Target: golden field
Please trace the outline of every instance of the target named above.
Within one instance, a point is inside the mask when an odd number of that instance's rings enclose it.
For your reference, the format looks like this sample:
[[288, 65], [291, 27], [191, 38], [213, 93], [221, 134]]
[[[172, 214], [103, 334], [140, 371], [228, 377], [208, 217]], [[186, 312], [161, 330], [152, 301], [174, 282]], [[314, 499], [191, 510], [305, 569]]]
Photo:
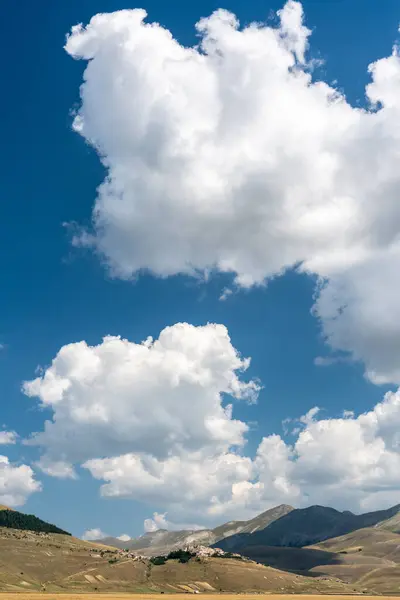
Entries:
[[[162, 600], [166, 596], [162, 594], [126, 594], [110, 593], [106, 594], [98, 593], [94, 594], [88, 593], [80, 594], [58, 593], [28, 593], [24, 592], [10, 593], [0, 593], [0, 600], [39, 600], [47, 597], [62, 600], [127, 600], [131, 598], [135, 600], [142, 598], [146, 600]], [[254, 600], [254, 596], [260, 599], [273, 595], [274, 600], [289, 600], [294, 596], [290, 594], [236, 594], [222, 593], [220, 594], [201, 594], [203, 600], [216, 600], [222, 596], [226, 600]], [[300, 594], [301, 600], [337, 600], [338, 596], [342, 600], [354, 600], [359, 595], [312, 595]], [[169, 600], [182, 600], [182, 594], [167, 594]], [[379, 596], [380, 600], [387, 600], [395, 598], [397, 596]], [[377, 596], [368, 596], [363, 593], [362, 598], [376, 600]]]

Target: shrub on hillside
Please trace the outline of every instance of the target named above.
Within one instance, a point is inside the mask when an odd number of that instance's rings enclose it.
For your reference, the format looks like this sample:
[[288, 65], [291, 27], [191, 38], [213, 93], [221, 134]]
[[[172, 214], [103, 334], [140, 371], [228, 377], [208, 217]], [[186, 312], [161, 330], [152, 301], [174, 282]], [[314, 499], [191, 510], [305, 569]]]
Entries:
[[166, 562], [166, 557], [162, 556], [156, 556], [151, 558], [150, 557], [150, 561], [153, 565], [157, 566], [164, 565]]
[[187, 563], [195, 554], [189, 551], [179, 549], [181, 550], [171, 551], [167, 556], [167, 560], [179, 560], [180, 563]]
[[150, 561], [152, 564], [156, 566], [165, 564], [168, 560], [177, 560], [181, 563], [187, 563], [191, 558], [195, 556], [195, 554], [189, 551], [180, 549], [169, 552], [169, 554], [165, 556], [156, 556], [151, 558]]
[[226, 558], [230, 559], [239, 560], [243, 560], [243, 557], [240, 555], [235, 554], [231, 552], [225, 552], [222, 554], [217, 553], [213, 555], [213, 556], [217, 558], [222, 558], [226, 559]]

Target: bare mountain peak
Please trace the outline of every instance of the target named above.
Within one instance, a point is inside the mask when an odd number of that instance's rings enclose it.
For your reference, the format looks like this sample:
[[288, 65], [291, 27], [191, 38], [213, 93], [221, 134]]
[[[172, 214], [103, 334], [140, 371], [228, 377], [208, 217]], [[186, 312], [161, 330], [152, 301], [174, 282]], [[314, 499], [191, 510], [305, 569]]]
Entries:
[[282, 513], [286, 514], [296, 509], [293, 506], [285, 504], [280, 504], [265, 511], [261, 513], [256, 517], [254, 518], [258, 518], [268, 514], [278, 513]]

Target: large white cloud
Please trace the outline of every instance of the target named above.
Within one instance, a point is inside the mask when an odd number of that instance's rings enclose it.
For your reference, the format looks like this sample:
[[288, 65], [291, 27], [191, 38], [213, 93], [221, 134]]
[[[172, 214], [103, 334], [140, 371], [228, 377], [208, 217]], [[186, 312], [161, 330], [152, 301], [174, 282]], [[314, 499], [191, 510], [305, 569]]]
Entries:
[[[199, 516], [207, 523], [215, 523], [232, 518], [245, 518], [281, 503], [292, 503], [298, 507], [313, 504], [332, 505], [340, 509], [369, 510], [386, 507], [397, 502], [400, 491], [400, 392], [390, 393], [370, 411], [356, 417], [349, 412], [342, 418], [317, 420], [318, 410], [314, 408], [297, 422], [294, 444], [287, 443], [278, 434], [263, 438], [253, 459], [229, 453], [215, 455], [208, 460], [200, 460], [199, 456], [175, 456], [162, 461], [130, 454], [113, 458], [93, 460], [85, 464], [95, 478], [106, 481], [101, 490], [104, 496], [130, 497], [166, 508], [173, 521], [180, 517]], [[154, 530], [158, 527], [168, 528], [168, 522], [162, 514], [158, 519], [149, 520], [147, 530]]]
[[233, 496], [226, 506], [222, 504], [216, 507], [219, 514], [224, 514], [227, 510], [238, 510], [240, 505], [247, 507], [262, 506], [266, 500], [270, 506], [279, 500], [305, 506], [312, 504], [332, 505], [340, 509], [369, 510], [387, 507], [398, 502], [400, 491], [400, 391], [388, 393], [372, 410], [356, 417], [347, 410], [343, 418], [317, 420], [318, 409], [314, 409], [299, 420], [300, 430], [295, 428], [295, 442], [289, 445], [278, 435], [269, 436], [262, 440], [254, 460], [254, 466], [257, 476], [255, 481], [242, 483], [243, 493]]
[[372, 259], [345, 271], [322, 286], [314, 308], [314, 314], [320, 318], [328, 341], [334, 349], [351, 353], [354, 359], [364, 362], [366, 367], [366, 374], [371, 381], [377, 384], [400, 382], [400, 287], [399, 283], [400, 259], [400, 248], [385, 254], [381, 253]]
[[0, 503], [8, 506], [15, 507], [23, 505], [31, 494], [41, 490], [41, 485], [34, 477], [33, 470], [29, 466], [24, 464], [20, 465], [11, 464], [7, 456], [0, 456]]
[[114, 456], [129, 453], [146, 453], [161, 461], [172, 454], [223, 451], [231, 447], [243, 445], [247, 424], [232, 418], [232, 405], [223, 403], [224, 395], [253, 402], [257, 397], [259, 386], [255, 381], [245, 382], [239, 376], [249, 366], [249, 359], [242, 359], [231, 343], [227, 330], [224, 326], [211, 324], [201, 327], [181, 323], [164, 329], [155, 342], [150, 338], [141, 344], [115, 337], [108, 336], [97, 346], [92, 347], [83, 342], [63, 346], [48, 368], [38, 378], [24, 384], [23, 389], [28, 396], [38, 397], [43, 405], [53, 410], [53, 419], [45, 423], [44, 431], [35, 434], [28, 443], [42, 446], [47, 450], [39, 464], [46, 473], [61, 477], [72, 477], [71, 463], [80, 463], [103, 456]]
[[[128, 497], [156, 506], [167, 509], [173, 523], [197, 517], [208, 522], [217, 511], [215, 507], [229, 503], [235, 486], [253, 479], [254, 467], [251, 459], [228, 452], [214, 452], [207, 456], [201, 453], [175, 455], [159, 461], [149, 454], [129, 454], [111, 458], [90, 460], [84, 464], [94, 477], [107, 482], [101, 488], [102, 495], [110, 497]], [[240, 511], [247, 507], [236, 506], [233, 510]]]
[[196, 25], [200, 45], [193, 47], [182, 47], [169, 31], [155, 23], [146, 23], [144, 10], [129, 10], [94, 16], [87, 27], [74, 27], [65, 48], [74, 58], [88, 60], [81, 92], [81, 105], [74, 123], [75, 129], [95, 147], [108, 171], [93, 208], [93, 233], [85, 232], [74, 241], [93, 246], [106, 260], [115, 277], [130, 278], [142, 268], [162, 276], [216, 269], [234, 274], [239, 285], [248, 286], [294, 266], [330, 280], [315, 308], [330, 344], [366, 363], [368, 376], [375, 382], [400, 382], [399, 362], [400, 285], [398, 276], [400, 249], [399, 159], [400, 153], [400, 60], [396, 46], [392, 55], [369, 66], [371, 81], [366, 90], [366, 109], [353, 108], [339, 91], [310, 75], [306, 57], [310, 32], [304, 25], [301, 3], [289, 0], [280, 13], [280, 24], [276, 27], [253, 23], [242, 30], [233, 14], [220, 9]]
[[317, 406], [293, 423], [286, 419], [285, 427], [292, 430], [293, 444], [276, 434], [262, 438], [255, 456], [246, 456], [243, 448], [248, 425], [233, 418], [233, 406], [224, 404], [224, 396], [255, 400], [260, 385], [253, 381], [246, 383], [239, 377], [249, 364], [233, 346], [225, 326], [211, 324], [201, 327], [178, 324], [162, 330], [158, 339], [138, 344], [114, 337], [106, 337], [99, 346], [91, 347], [83, 342], [64, 346], [41, 376], [23, 386], [25, 393], [36, 398], [53, 411], [53, 419], [45, 424], [44, 431], [34, 434], [29, 443], [41, 446], [43, 454], [39, 464], [46, 473], [58, 477], [71, 477], [77, 464], [86, 469], [101, 483], [101, 495], [114, 498], [131, 498], [153, 507], [159, 512], [145, 525], [148, 531], [158, 527], [175, 528], [181, 523], [216, 524], [223, 520], [248, 518], [267, 508], [285, 502], [298, 506], [316, 503], [357, 510], [381, 507], [391, 504], [400, 490], [400, 391], [388, 393], [371, 411], [357, 416], [346, 410], [342, 418], [320, 419]]

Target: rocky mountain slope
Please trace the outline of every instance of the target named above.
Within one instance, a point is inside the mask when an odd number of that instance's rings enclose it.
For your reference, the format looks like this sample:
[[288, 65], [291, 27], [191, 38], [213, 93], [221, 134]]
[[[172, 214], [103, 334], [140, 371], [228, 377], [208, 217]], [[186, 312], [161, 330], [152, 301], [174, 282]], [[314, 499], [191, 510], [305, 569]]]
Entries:
[[138, 538], [123, 542], [117, 538], [110, 537], [101, 539], [96, 541], [119, 548], [128, 549], [145, 556], [152, 556], [162, 554], [174, 549], [181, 548], [192, 544], [209, 545], [218, 544], [225, 538], [240, 534], [251, 534], [266, 527], [274, 521], [293, 511], [293, 507], [286, 505], [281, 505], [264, 512], [256, 517], [248, 521], [231, 521], [223, 524], [213, 529], [195, 530], [169, 531], [162, 529], [152, 532], [147, 533]]
[[101, 543], [124, 549], [128, 549], [144, 556], [152, 556], [168, 552], [173, 549], [178, 548], [182, 548], [193, 543], [208, 545], [212, 544], [216, 540], [211, 530], [203, 530], [199, 531], [195, 530], [169, 531], [164, 529], [160, 529], [154, 532], [148, 532], [138, 538], [127, 541], [122, 541], [117, 538], [109, 537], [98, 540]]
[[219, 547], [227, 551], [244, 553], [251, 546], [277, 546], [301, 548], [330, 538], [334, 538], [367, 527], [376, 527], [400, 533], [400, 505], [384, 510], [357, 515], [347, 511], [341, 512], [329, 507], [313, 506], [303, 509], [296, 509], [287, 505], [280, 505], [263, 513], [248, 521], [231, 521], [210, 530], [206, 529], [198, 531], [190, 530], [174, 531], [160, 530], [147, 533], [140, 537], [126, 542], [113, 538], [106, 538], [98, 541], [102, 543], [121, 548], [126, 548], [145, 556], [151, 556], [166, 553], [173, 549], [181, 548], [194, 543]]

